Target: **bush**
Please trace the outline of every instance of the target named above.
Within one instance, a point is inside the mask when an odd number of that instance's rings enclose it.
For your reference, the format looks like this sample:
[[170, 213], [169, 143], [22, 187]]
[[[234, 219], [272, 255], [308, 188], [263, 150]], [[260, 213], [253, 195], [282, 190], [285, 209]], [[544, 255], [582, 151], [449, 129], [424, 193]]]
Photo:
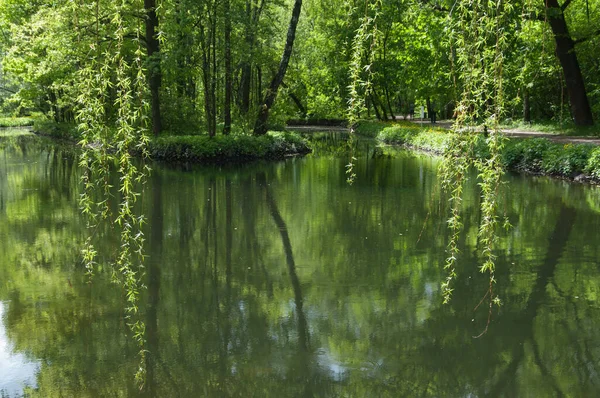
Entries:
[[149, 145], [149, 151], [151, 159], [184, 162], [215, 163], [238, 162], [245, 162], [257, 159], [280, 159], [290, 155], [305, 154], [311, 151], [305, 141], [297, 134], [286, 132], [271, 132], [266, 135], [259, 137], [241, 134], [225, 136], [221, 135], [213, 137], [205, 136], [176, 136], [160, 137], [152, 140]]
[[600, 147], [595, 147], [591, 152], [586, 165], [584, 171], [590, 175], [595, 179], [600, 180]]
[[567, 144], [563, 146], [557, 144], [553, 144], [544, 155], [542, 164], [545, 173], [567, 176], [582, 173], [585, 169], [591, 154], [594, 148], [593, 146], [581, 144], [582, 145]]
[[406, 145], [426, 150], [437, 152], [442, 152], [446, 147], [449, 136], [446, 130], [428, 127], [428, 128], [419, 127], [411, 123], [397, 123], [392, 126], [382, 129], [377, 136], [377, 139], [388, 144], [397, 144]]
[[548, 139], [538, 138], [533, 139], [511, 140], [505, 149], [503, 156], [505, 166], [510, 169], [516, 169], [534, 172], [542, 172], [548, 174], [564, 176], [572, 176], [579, 173], [588, 172], [588, 168], [594, 169], [593, 165], [589, 166], [593, 151], [596, 151], [592, 145], [582, 144], [566, 144], [554, 143]]

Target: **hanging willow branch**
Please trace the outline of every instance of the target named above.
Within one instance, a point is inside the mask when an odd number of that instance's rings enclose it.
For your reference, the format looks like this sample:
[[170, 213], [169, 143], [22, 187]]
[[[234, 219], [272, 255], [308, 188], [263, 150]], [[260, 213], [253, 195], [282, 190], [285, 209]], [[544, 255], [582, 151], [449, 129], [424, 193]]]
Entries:
[[447, 276], [442, 285], [444, 302], [449, 302], [453, 291], [452, 283], [456, 277], [456, 265], [459, 252], [458, 237], [462, 229], [461, 211], [463, 188], [468, 168], [474, 166], [478, 173], [479, 186], [481, 190], [481, 208], [482, 218], [478, 234], [482, 259], [481, 272], [488, 274], [489, 286], [484, 298], [489, 304], [488, 320], [483, 335], [490, 321], [493, 304], [501, 304], [494, 291], [495, 277], [497, 232], [499, 223], [498, 200], [503, 172], [501, 156], [505, 138], [498, 126], [504, 112], [503, 68], [507, 39], [506, 31], [513, 6], [504, 0], [458, 0], [453, 14], [449, 16], [449, 35], [452, 49], [456, 56], [452, 67], [462, 87], [462, 94], [457, 109], [457, 118], [452, 131], [452, 136], [444, 157], [440, 170], [442, 185], [450, 195], [451, 213], [448, 223], [451, 233], [446, 264]]
[[[362, 112], [366, 110], [365, 100], [371, 92], [372, 88], [372, 61], [378, 45], [380, 33], [377, 27], [377, 19], [379, 15], [381, 7], [381, 0], [365, 0], [365, 8], [364, 15], [360, 20], [360, 24], [355, 33], [352, 44], [349, 75], [350, 83], [348, 87], [349, 93], [347, 112], [348, 123], [351, 131], [351, 140], [349, 144], [353, 147], [353, 142], [352, 142], [354, 130]], [[352, 154], [350, 161], [346, 166], [347, 182], [351, 185], [356, 177], [354, 170], [354, 163], [356, 160]]]
[[[146, 157], [148, 140], [147, 127], [146, 73], [142, 65], [144, 54], [141, 47], [141, 26], [130, 28], [123, 17], [132, 5], [124, 0], [113, 4], [110, 24], [114, 31], [114, 44], [102, 52], [97, 42], [92, 48], [89, 59], [83, 60], [79, 75], [77, 123], [82, 137], [80, 144], [83, 149], [80, 158], [80, 165], [84, 170], [82, 180], [84, 189], [79, 202], [82, 213], [88, 217], [89, 235], [82, 250], [84, 263], [89, 276], [93, 276], [98, 254], [93, 244], [95, 235], [103, 222], [110, 221], [112, 227], [118, 228], [120, 235], [120, 247], [111, 267], [113, 282], [125, 287], [127, 323], [138, 345], [140, 363], [135, 378], [141, 389], [144, 384], [145, 376], [145, 325], [138, 314], [143, 272], [144, 216], [135, 213], [134, 207], [140, 194], [138, 191], [148, 175], [149, 169], [144, 164], [137, 166], [132, 156], [134, 150]], [[117, 214], [112, 214], [108, 203], [113, 195], [111, 181], [117, 179], [118, 196], [120, 201]], [[133, 28], [136, 46], [132, 54], [125, 49], [124, 42]], [[114, 125], [110, 124], [109, 109], [116, 117]], [[133, 6], [143, 11], [143, 2], [137, 1]]]

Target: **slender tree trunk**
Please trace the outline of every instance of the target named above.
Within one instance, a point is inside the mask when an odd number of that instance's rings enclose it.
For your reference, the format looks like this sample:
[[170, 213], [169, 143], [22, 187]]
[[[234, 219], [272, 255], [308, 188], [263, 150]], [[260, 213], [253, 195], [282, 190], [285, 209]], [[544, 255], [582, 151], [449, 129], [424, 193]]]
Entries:
[[384, 104], [381, 100], [381, 99], [375, 90], [374, 91], [374, 95], [376, 99], [377, 104], [380, 106], [381, 110], [382, 120], [387, 122], [388, 118], [387, 110]]
[[270, 85], [267, 90], [265, 97], [260, 107], [254, 130], [254, 135], [264, 135], [267, 131], [267, 122], [270, 110], [276, 97], [280, 85], [284, 78], [291, 56], [297, 27], [301, 10], [302, 0], [295, 0], [291, 18], [287, 34], [286, 43], [279, 67], [278, 71], [272, 80]]
[[224, 110], [224, 122], [223, 135], [229, 135], [231, 128], [231, 103], [232, 81], [231, 58], [231, 25], [230, 4], [230, 0], [224, 0], [225, 33], [225, 87]]
[[162, 128], [162, 122], [161, 118], [159, 93], [162, 77], [160, 62], [160, 49], [157, 35], [159, 23], [156, 11], [156, 0], [144, 0], [144, 6], [146, 11], [145, 32], [145, 37], [147, 48], [147, 54], [150, 60], [149, 73], [149, 85], [151, 96], [151, 110], [152, 130], [155, 136], [161, 132]]
[[252, 9], [252, 4], [250, 0], [246, 0], [246, 8], [247, 24], [245, 28], [245, 40], [246, 48], [249, 53], [244, 56], [246, 57], [241, 64], [241, 73], [239, 90], [238, 94], [239, 98], [239, 105], [241, 113], [245, 116], [248, 112], [250, 107], [250, 95], [252, 75], [252, 69], [250, 57], [253, 49], [254, 41], [254, 37], [252, 29], [252, 25], [254, 21]]
[[384, 87], [384, 91], [386, 98], [387, 103], [390, 115], [392, 120], [394, 120], [396, 119], [391, 102], [389, 92], [389, 90], [386, 83], [386, 85]]
[[306, 108], [302, 103], [300, 99], [292, 92], [288, 92], [288, 95], [292, 100], [297, 107], [300, 112], [302, 117], [305, 118], [307, 117], [307, 112]]
[[212, 3], [213, 7], [213, 11], [211, 28], [212, 64], [212, 75], [210, 83], [210, 90], [212, 110], [212, 118], [211, 122], [213, 134], [214, 136], [216, 134], [217, 118], [217, 56], [216, 58], [217, 45], [216, 41], [217, 37], [217, 2], [216, 0]]
[[256, 66], [256, 78], [257, 76], [256, 85], [256, 102], [259, 107], [260, 103], [262, 96], [262, 70], [260, 66]]
[[383, 64], [384, 88], [384, 92], [386, 99], [387, 104], [391, 118], [395, 121], [395, 117], [391, 103], [390, 98], [388, 86], [388, 80], [389, 82], [387, 71], [387, 41], [389, 37], [389, 33], [390, 29], [387, 29], [384, 37], [383, 44]]
[[565, 76], [571, 111], [575, 124], [580, 126], [593, 125], [593, 117], [589, 103], [582, 74], [575, 49], [575, 41], [571, 38], [563, 11], [557, 0], [545, 0], [546, 8], [546, 14], [553, 33], [556, 45], [556, 52]]
[[524, 88], [523, 93], [523, 118], [524, 122], [530, 122], [531, 120], [530, 98], [529, 92], [527, 88]]
[[[288, 90], [288, 95], [292, 100], [297, 107], [299, 111], [300, 111], [303, 118], [307, 117], [307, 110], [306, 108], [298, 97], [294, 92]], [[288, 87], [284, 80], [281, 84], [283, 88], [287, 89]]]
[[202, 57], [202, 70], [204, 98], [204, 105], [206, 124], [209, 136], [212, 137], [216, 135], [216, 118], [215, 89], [214, 85], [215, 77], [213, 73], [214, 64], [215, 60], [213, 59], [214, 51], [213, 47], [214, 43], [213, 37], [215, 33], [213, 29], [213, 24], [212, 19], [209, 15], [208, 32], [205, 31], [205, 26], [201, 25], [199, 27]]
[[241, 72], [239, 92], [239, 105], [241, 113], [245, 115], [248, 113], [250, 106], [250, 98], [251, 76], [251, 66], [249, 61], [243, 61], [241, 68]]
[[383, 120], [382, 116], [381, 115], [377, 106], [377, 103], [374, 95], [371, 93], [370, 95], [369, 93], [370, 102], [372, 106], [375, 113], [376, 118], [379, 120]]

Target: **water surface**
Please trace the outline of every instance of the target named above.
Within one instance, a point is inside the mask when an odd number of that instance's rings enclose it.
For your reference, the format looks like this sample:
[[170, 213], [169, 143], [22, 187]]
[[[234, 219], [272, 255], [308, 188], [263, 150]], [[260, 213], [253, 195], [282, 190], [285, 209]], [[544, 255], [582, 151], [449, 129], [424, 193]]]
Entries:
[[[79, 170], [73, 149], [31, 137], [10, 137], [0, 141], [0, 396], [77, 396], [236, 397], [561, 396], [599, 396], [600, 288], [600, 193], [596, 188], [543, 178], [508, 176], [500, 207], [514, 226], [499, 239], [496, 291], [504, 304], [493, 315], [487, 334], [474, 339], [486, 326], [488, 312], [484, 305], [473, 311], [487, 290], [487, 278], [478, 272], [477, 229], [480, 217], [476, 184], [467, 188], [459, 274], [451, 304], [442, 306], [441, 285], [447, 240], [445, 203], [436, 181], [437, 160], [425, 155], [374, 150], [371, 142], [345, 144], [343, 135], [321, 135], [318, 155], [277, 162], [223, 168], [156, 166], [140, 201], [148, 217], [146, 279], [142, 315], [147, 327], [148, 371], [145, 389], [139, 393], [133, 379], [137, 365], [136, 346], [127, 329], [122, 288], [112, 284], [105, 266], [88, 285], [78, 253], [86, 233], [85, 222], [77, 207]], [[106, 227], [97, 232], [99, 250], [103, 259], [112, 258], [119, 248], [117, 236]], [[351, 155], [357, 156], [355, 184], [347, 185], [345, 169]], [[333, 143], [339, 150], [326, 150]]]

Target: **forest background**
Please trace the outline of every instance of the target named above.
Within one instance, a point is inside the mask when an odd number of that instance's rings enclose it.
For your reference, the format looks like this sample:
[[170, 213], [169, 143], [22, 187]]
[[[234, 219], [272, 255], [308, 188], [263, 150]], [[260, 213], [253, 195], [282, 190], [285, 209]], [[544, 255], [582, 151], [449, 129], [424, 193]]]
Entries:
[[[454, 70], [457, 50], [451, 43], [453, 25], [449, 22], [456, 13], [456, 3], [449, 0], [385, 0], [381, 1], [293, 0], [207, 0], [81, 1], [7, 0], [0, 2], [0, 43], [2, 62], [0, 93], [3, 112], [20, 116], [39, 112], [55, 123], [75, 123], [81, 91], [81, 69], [94, 63], [105, 82], [103, 118], [108, 126], [118, 119], [117, 69], [101, 69], [118, 45], [124, 60], [132, 64], [139, 59], [146, 73], [144, 99], [148, 104], [148, 114], [154, 134], [215, 134], [266, 132], [266, 126], [281, 127], [289, 120], [346, 119], [349, 99], [356, 96], [363, 101], [359, 117], [385, 120], [409, 114], [423, 105], [430, 116], [434, 110], [440, 119], [454, 117], [464, 82]], [[506, 51], [503, 67], [504, 121], [575, 123], [580, 126], [591, 125], [600, 115], [600, 29], [600, 2], [595, 0], [537, 1], [524, 0], [512, 2], [511, 17], [505, 20]], [[134, 80], [136, 68], [129, 68], [128, 75]], [[359, 33], [362, 45], [356, 49]]]

